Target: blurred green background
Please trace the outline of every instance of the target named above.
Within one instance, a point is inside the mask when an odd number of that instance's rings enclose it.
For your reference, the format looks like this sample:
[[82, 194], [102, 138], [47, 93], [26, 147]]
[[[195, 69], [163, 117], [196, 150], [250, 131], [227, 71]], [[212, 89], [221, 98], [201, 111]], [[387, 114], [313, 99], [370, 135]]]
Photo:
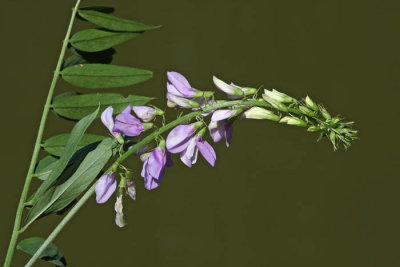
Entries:
[[[400, 21], [400, 2], [391, 0], [305, 1], [252, 0], [242, 1], [214, 0], [126, 1], [87, 0], [82, 5], [113, 5], [116, 9], [116, 15], [151, 24], [164, 26], [119, 46], [113, 63], [151, 69], [155, 74], [151, 81], [121, 90], [124, 94], [133, 93], [159, 97], [157, 104], [164, 106], [166, 71], [177, 70], [187, 76], [194, 87], [205, 90], [215, 90], [211, 78], [213, 73], [225, 80], [248, 86], [274, 88], [300, 99], [308, 94], [316, 101], [325, 105], [332, 114], [342, 114], [346, 119], [355, 121], [361, 139], [348, 151], [334, 152], [327, 140], [315, 143], [317, 136], [301, 129], [266, 121], [242, 121], [236, 124], [231, 147], [227, 149], [222, 143], [216, 144], [217, 166], [212, 169], [203, 159], [190, 170], [175, 157], [175, 167], [168, 169], [162, 187], [151, 192], [144, 190], [138, 159], [130, 158], [128, 165], [135, 169], [139, 185], [137, 202], [125, 200], [125, 212], [128, 225], [121, 230], [114, 225], [113, 201], [98, 206], [92, 198], [54, 241], [64, 254], [70, 266], [400, 266], [399, 241], [399, 152], [400, 38], [398, 29]], [[19, 1], [3, 0], [2, 5], [0, 55], [2, 145], [0, 189], [0, 259], [4, 259], [20, 194], [30, 158], [43, 106], [74, 1]], [[59, 217], [54, 215], [38, 221], [23, 236], [46, 236], [57, 224]], [[69, 131], [73, 125], [50, 114], [45, 137]], [[17, 251], [12, 265], [22, 267], [29, 257]], [[74, 89], [61, 80], [57, 87], [57, 93]], [[90, 132], [106, 133], [105, 127], [98, 124], [90, 128]], [[82, 22], [78, 22], [75, 29], [90, 26]], [[43, 262], [36, 266], [49, 266]]]

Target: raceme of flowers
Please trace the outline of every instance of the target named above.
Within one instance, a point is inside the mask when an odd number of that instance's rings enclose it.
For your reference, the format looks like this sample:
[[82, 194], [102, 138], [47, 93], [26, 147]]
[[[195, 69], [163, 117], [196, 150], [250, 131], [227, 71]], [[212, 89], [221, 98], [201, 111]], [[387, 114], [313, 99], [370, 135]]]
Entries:
[[[144, 180], [144, 185], [147, 190], [152, 190], [158, 187], [164, 179], [166, 168], [172, 166], [171, 154], [178, 154], [184, 165], [190, 167], [197, 162], [199, 151], [202, 156], [211, 166], [215, 166], [217, 156], [212, 146], [207, 140], [207, 133], [215, 143], [225, 140], [226, 146], [229, 147], [233, 132], [233, 124], [237, 118], [244, 119], [265, 119], [298, 126], [307, 127], [309, 131], [314, 131], [317, 126], [311, 125], [305, 116], [315, 117], [318, 110], [329, 123], [331, 118], [328, 112], [321, 106], [317, 106], [308, 96], [300, 106], [297, 100], [276, 90], [265, 90], [262, 99], [256, 99], [258, 89], [239, 86], [232, 83], [228, 84], [214, 76], [213, 81], [216, 87], [227, 94], [228, 99], [246, 99], [250, 98], [265, 103], [264, 107], [272, 107], [276, 112], [257, 106], [246, 106], [234, 105], [228, 108], [212, 109], [196, 117], [196, 121], [191, 123], [185, 123], [178, 125], [171, 130], [165, 141], [161, 135], [156, 138], [157, 146], [153, 148], [142, 147], [137, 151], [143, 164], [141, 176]], [[164, 116], [164, 112], [155, 106], [134, 106], [128, 105], [122, 112], [113, 118], [113, 107], [111, 106], [105, 109], [101, 116], [101, 120], [111, 133], [122, 146], [128, 139], [140, 136], [147, 130], [156, 126], [150, 122], [155, 120], [156, 116]], [[186, 109], [190, 111], [200, 111], [211, 105], [225, 102], [214, 100], [214, 92], [195, 89], [183, 75], [177, 72], [167, 72], [167, 106], [176, 109]], [[105, 203], [117, 191], [117, 200], [115, 204], [116, 218], [116, 224], [122, 228], [126, 223], [123, 217], [122, 196], [127, 195], [136, 200], [136, 185], [131, 173], [123, 165], [124, 172], [120, 174], [121, 178], [117, 186], [116, 173], [118, 166], [113, 166], [112, 171], [103, 175], [98, 181], [95, 187], [96, 199], [97, 203]], [[290, 106], [298, 105], [298, 117], [292, 115], [281, 117], [281, 113], [290, 112]], [[349, 138], [352, 133], [343, 133], [344, 139]], [[209, 117], [209, 124], [204, 121], [205, 117]]]

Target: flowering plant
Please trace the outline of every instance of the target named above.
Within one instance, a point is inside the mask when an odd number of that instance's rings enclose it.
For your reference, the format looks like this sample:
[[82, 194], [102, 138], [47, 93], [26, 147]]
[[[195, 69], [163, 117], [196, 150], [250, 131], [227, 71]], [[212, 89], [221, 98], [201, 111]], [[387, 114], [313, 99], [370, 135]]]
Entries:
[[[152, 97], [132, 95], [127, 97], [113, 93], [78, 94], [68, 93], [53, 97], [58, 77], [75, 86], [96, 89], [129, 86], [148, 80], [153, 76], [151, 71], [129, 67], [110, 65], [114, 46], [157, 27], [115, 17], [109, 14], [114, 9], [105, 7], [91, 7], [79, 8], [80, 0], [78, 0], [74, 8], [44, 109], [32, 158], [18, 208], [5, 266], [10, 266], [15, 247], [33, 255], [27, 266], [31, 266], [39, 257], [60, 266], [66, 266], [66, 261], [62, 254], [51, 242], [88, 199], [94, 194], [97, 204], [105, 203], [115, 194], [115, 221], [117, 226], [124, 227], [127, 223], [124, 218], [123, 201], [125, 197], [136, 200], [136, 180], [143, 178], [145, 189], [152, 190], [157, 189], [168, 176], [168, 168], [172, 166], [177, 154], [184, 165], [191, 167], [197, 162], [199, 153], [213, 167], [218, 160], [212, 143], [223, 141], [229, 148], [233, 133], [233, 128], [244, 119], [266, 120], [304, 128], [309, 132], [319, 132], [319, 139], [326, 137], [332, 144], [335, 151], [341, 144], [347, 149], [357, 137], [357, 131], [352, 129], [353, 122], [344, 122], [341, 117], [331, 115], [325, 107], [313, 101], [308, 95], [300, 100], [273, 89], [269, 90], [227, 83], [216, 77], [212, 77], [215, 87], [226, 94], [226, 99], [220, 99], [215, 90], [203, 90], [194, 88], [185, 76], [175, 71], [166, 72], [166, 106], [179, 112], [178, 119], [167, 122], [164, 114], [167, 110], [150, 104]], [[34, 237], [23, 240], [17, 245], [18, 236], [42, 216], [69, 211], [47, 239]], [[61, 117], [78, 121], [69, 134], [57, 135], [42, 142], [45, 125], [50, 108]], [[76, 17], [101, 27], [101, 29], [86, 29], [71, 35], [72, 26]], [[110, 136], [87, 134], [86, 130], [99, 117]], [[141, 170], [130, 170], [122, 164], [126, 159], [135, 156], [143, 162]], [[34, 176], [43, 181], [35, 193], [28, 196], [30, 184]], [[37, 160], [40, 146], [50, 155]], [[68, 48], [72, 55], [64, 60]], [[22, 221], [24, 210], [26, 214]]]

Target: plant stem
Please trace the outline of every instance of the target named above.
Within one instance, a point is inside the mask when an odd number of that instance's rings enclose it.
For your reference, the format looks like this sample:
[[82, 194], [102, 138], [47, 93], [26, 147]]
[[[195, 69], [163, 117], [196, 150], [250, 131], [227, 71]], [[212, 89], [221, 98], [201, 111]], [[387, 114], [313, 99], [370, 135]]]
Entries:
[[[230, 101], [218, 104], [210, 105], [201, 110], [189, 113], [177, 119], [158, 129], [133, 146], [127, 151], [120, 156], [104, 173], [109, 173], [114, 165], [122, 162], [139, 148], [144, 145], [148, 144], [158, 136], [163, 133], [184, 122], [189, 122], [197, 116], [202, 114], [216, 109], [238, 105], [245, 106], [256, 106], [271, 107], [268, 103], [254, 100], [249, 100], [245, 101], [241, 100], [234, 101]], [[55, 238], [58, 234], [64, 227], [72, 218], [90, 197], [94, 193], [95, 183], [89, 188], [83, 196], [76, 204], [71, 210], [61, 221], [35, 253], [29, 261], [24, 267], [29, 267], [33, 265], [47, 247]]]
[[73, 10], [66, 35], [62, 46], [60, 54], [53, 77], [43, 111], [38, 132], [30, 164], [21, 195], [17, 209], [13, 230], [7, 253], [4, 265], [4, 267], [10, 266], [15, 249], [19, 234], [21, 220], [25, 202], [28, 194], [30, 185], [33, 175], [35, 164], [36, 164], [39, 152], [47, 118], [49, 111], [55, 88], [59, 75], [65, 53], [67, 48], [69, 37], [71, 33], [73, 23], [76, 15], [77, 9], [81, 0], [77, 0], [76, 4]]

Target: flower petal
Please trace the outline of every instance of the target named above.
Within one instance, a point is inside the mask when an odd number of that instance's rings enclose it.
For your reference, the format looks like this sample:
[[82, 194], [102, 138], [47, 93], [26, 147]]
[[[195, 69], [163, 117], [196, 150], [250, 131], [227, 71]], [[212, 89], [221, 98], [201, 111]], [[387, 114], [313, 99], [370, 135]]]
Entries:
[[184, 95], [176, 89], [174, 85], [173, 85], [168, 82], [167, 83], [167, 92], [174, 95], [182, 97], [184, 97]]
[[227, 119], [235, 115], [236, 111], [236, 110], [223, 109], [221, 110], [216, 110], [213, 114], [211, 118], [211, 121], [219, 121]]
[[158, 147], [152, 151], [147, 161], [148, 165], [147, 169], [149, 174], [156, 179], [159, 179], [163, 172], [165, 167], [166, 161], [166, 154], [165, 150], [164, 150], [159, 147]]
[[229, 147], [230, 145], [230, 141], [232, 137], [233, 133], [233, 124], [230, 122], [228, 122], [225, 128], [225, 132], [226, 146]]
[[185, 150], [181, 152], [181, 153], [180, 157], [182, 162], [189, 167], [192, 167], [192, 164], [195, 164], [197, 160], [198, 150], [196, 144], [196, 137], [192, 137], [189, 143], [189, 144]]
[[117, 184], [114, 173], [108, 173], [110, 174], [103, 175], [98, 181], [95, 187], [96, 198], [96, 202], [99, 203], [104, 203], [109, 199], [116, 189]]
[[190, 97], [194, 96], [195, 93], [191, 86], [185, 77], [181, 74], [177, 72], [167, 72], [167, 75], [168, 79], [171, 83], [182, 95], [186, 97]]
[[107, 127], [111, 134], [117, 136], [115, 132], [114, 131], [114, 121], [112, 116], [113, 114], [113, 108], [114, 107], [110, 106], [104, 110], [101, 115], [101, 120], [103, 124]]
[[131, 110], [132, 108], [130, 104], [120, 113], [123, 114], [130, 114], [131, 112]]
[[206, 141], [201, 139], [200, 135], [196, 140], [196, 142], [198, 149], [203, 156], [210, 165], [214, 167], [215, 166], [216, 158], [216, 154], [214, 150], [210, 144]]
[[168, 151], [172, 153], [179, 153], [186, 149], [186, 148], [189, 144], [190, 139], [194, 133], [195, 131], [193, 125], [179, 125], [176, 127], [168, 134], [166, 142], [166, 146]]
[[225, 134], [225, 131], [224, 126], [226, 123], [226, 121], [221, 121], [215, 122], [211, 121], [208, 126], [209, 131], [210, 135], [215, 143], [216, 143], [220, 141], [224, 138]]
[[130, 114], [124, 113], [123, 113], [116, 116], [115, 125], [115, 129], [124, 134], [128, 136], [136, 136], [140, 135], [144, 128], [142, 124], [139, 119]]

